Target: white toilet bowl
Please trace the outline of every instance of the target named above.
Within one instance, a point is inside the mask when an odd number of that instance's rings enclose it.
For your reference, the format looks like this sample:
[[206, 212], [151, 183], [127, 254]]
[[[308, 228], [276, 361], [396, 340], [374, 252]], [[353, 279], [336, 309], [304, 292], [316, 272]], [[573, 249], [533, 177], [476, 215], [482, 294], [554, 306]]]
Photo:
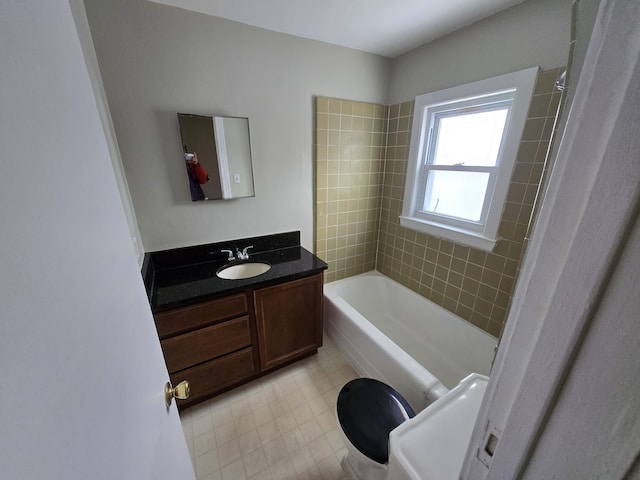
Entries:
[[388, 469], [387, 464], [381, 464], [363, 455], [349, 440], [340, 428], [340, 432], [347, 451], [342, 460], [342, 467], [350, 476], [354, 480], [385, 480], [387, 477]]
[[355, 480], [384, 480], [387, 476], [387, 464], [389, 457], [389, 445], [388, 441], [390, 432], [402, 423], [415, 416], [415, 412], [404, 398], [394, 389], [382, 382], [368, 378], [359, 378], [348, 382], [342, 389], [337, 399], [336, 412], [341, 434], [348, 452], [343, 459], [343, 467]]
[[336, 406], [336, 414], [342, 438], [348, 451], [342, 462], [344, 468], [355, 480], [384, 480], [387, 476], [387, 463], [389, 459], [389, 435], [393, 429], [410, 418], [414, 417], [415, 413], [404, 397], [388, 385], [372, 378], [358, 378], [346, 384], [340, 392]]

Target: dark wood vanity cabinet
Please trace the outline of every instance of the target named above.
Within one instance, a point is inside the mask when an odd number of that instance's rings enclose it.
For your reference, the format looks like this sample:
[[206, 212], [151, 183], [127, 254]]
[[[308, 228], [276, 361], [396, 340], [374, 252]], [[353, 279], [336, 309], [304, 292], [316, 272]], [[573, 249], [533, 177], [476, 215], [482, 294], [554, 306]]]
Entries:
[[322, 345], [322, 287], [323, 283], [322, 274], [318, 274], [313, 276], [253, 291], [258, 334], [261, 370], [266, 370], [289, 362], [294, 359], [316, 351], [318, 347]]
[[179, 408], [187, 407], [285, 364], [313, 353], [322, 345], [322, 298], [323, 273], [318, 273], [311, 276], [258, 289], [194, 305], [154, 314], [155, 322], [171, 381], [174, 386], [184, 380], [189, 380], [191, 392], [188, 400], [177, 400]]

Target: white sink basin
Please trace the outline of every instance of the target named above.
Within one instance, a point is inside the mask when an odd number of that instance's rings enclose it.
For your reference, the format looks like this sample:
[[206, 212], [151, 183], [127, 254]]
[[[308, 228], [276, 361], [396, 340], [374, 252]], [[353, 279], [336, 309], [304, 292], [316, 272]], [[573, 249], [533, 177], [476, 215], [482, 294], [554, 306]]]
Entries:
[[220, 278], [233, 280], [251, 278], [262, 274], [268, 271], [272, 267], [268, 264], [260, 262], [249, 262], [229, 266], [218, 271], [216, 275]]

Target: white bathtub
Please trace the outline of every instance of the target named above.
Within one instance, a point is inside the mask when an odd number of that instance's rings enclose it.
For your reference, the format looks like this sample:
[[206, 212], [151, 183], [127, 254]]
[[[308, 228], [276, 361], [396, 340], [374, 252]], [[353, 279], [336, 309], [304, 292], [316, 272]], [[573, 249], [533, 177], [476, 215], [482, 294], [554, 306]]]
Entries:
[[401, 393], [417, 412], [445, 394], [467, 375], [474, 372], [489, 375], [492, 360], [497, 339], [445, 309], [433, 303], [391, 279], [377, 272], [370, 272], [324, 285], [324, 318], [327, 334], [333, 341], [360, 375], [380, 380], [390, 385]]

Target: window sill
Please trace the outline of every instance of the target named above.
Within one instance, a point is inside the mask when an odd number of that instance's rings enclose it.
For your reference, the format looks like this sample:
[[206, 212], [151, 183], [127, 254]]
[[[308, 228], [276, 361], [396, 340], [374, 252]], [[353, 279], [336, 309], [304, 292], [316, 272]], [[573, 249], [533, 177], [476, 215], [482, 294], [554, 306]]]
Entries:
[[491, 252], [497, 242], [497, 238], [488, 237], [478, 232], [468, 230], [443, 224], [421, 220], [412, 217], [400, 216], [400, 226], [455, 242], [461, 244], [486, 251]]

